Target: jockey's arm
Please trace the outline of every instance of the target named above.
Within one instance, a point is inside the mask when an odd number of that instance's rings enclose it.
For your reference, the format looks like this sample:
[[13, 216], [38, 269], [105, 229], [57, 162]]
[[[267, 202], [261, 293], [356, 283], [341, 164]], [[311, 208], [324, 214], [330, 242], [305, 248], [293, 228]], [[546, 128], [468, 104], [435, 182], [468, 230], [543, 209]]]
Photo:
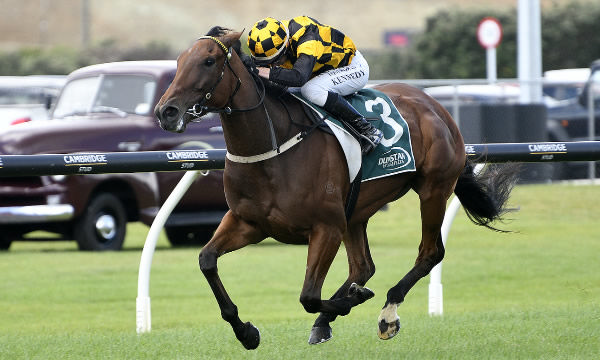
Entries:
[[280, 67], [271, 68], [269, 76], [269, 80], [285, 86], [294, 87], [301, 87], [311, 78], [313, 69], [316, 61], [316, 57], [305, 54], [301, 54], [296, 61], [291, 69]]

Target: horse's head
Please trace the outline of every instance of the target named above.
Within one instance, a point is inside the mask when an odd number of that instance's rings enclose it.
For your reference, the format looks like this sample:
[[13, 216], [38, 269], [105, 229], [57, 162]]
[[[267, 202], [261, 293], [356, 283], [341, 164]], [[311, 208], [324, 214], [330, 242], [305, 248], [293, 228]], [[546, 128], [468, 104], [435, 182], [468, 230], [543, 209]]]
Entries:
[[177, 60], [177, 69], [175, 78], [158, 103], [155, 108], [155, 114], [159, 121], [160, 126], [165, 130], [176, 132], [183, 132], [190, 121], [202, 115], [207, 107], [219, 107], [228, 102], [230, 92], [227, 85], [232, 83], [231, 76], [225, 79], [226, 67], [235, 47], [239, 52], [239, 39], [242, 33], [230, 31], [220, 27], [215, 27], [207, 35], [200, 38], [189, 48], [181, 53]]

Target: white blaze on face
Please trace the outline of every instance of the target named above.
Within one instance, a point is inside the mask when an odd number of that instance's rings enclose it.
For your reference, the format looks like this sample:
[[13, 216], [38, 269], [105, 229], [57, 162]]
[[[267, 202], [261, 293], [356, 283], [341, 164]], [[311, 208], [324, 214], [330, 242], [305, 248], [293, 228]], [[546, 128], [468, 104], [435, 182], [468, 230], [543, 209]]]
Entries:
[[179, 117], [176, 129], [174, 130], [177, 132], [182, 132], [185, 130], [186, 124], [185, 120], [183, 115]]

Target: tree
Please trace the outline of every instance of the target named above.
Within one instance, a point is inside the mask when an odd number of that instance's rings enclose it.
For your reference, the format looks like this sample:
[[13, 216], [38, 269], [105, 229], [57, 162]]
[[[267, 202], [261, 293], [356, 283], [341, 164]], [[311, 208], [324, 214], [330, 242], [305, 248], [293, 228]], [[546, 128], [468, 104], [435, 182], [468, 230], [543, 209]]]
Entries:
[[43, 74], [52, 75], [67, 74], [80, 67], [93, 64], [114, 61], [139, 60], [166, 59], [175, 59], [177, 56], [167, 43], [151, 42], [141, 46], [121, 48], [116, 40], [108, 39], [95, 46], [81, 50], [77, 50], [73, 48], [61, 47], [45, 48], [41, 47], [23, 48], [12, 52], [0, 53], [0, 75], [22, 75]]
[[[374, 79], [395, 78], [486, 78], [486, 65], [485, 50], [478, 44], [476, 32], [478, 23], [486, 16], [496, 17], [501, 23], [503, 30], [503, 38], [497, 50], [497, 72], [499, 78], [517, 78], [517, 13], [516, 8], [505, 11], [490, 9], [462, 9], [440, 11], [427, 19], [425, 30], [417, 35], [412, 47], [401, 51], [389, 51], [371, 52], [367, 54]], [[573, 2], [544, 8], [541, 13], [542, 31], [542, 56], [543, 70], [579, 67], [588, 67], [593, 60], [600, 58], [600, 2]]]
[[480, 10], [472, 11], [458, 10], [440, 11], [432, 17], [428, 18], [425, 30], [417, 39], [415, 49], [417, 56], [417, 73], [424, 78], [484, 78], [486, 74], [486, 52], [477, 41], [477, 27], [482, 18], [492, 16], [498, 19], [502, 25], [503, 31], [502, 41], [497, 50], [498, 77], [516, 77], [515, 65], [516, 57], [516, 11], [503, 12]]
[[580, 67], [588, 67], [592, 61], [600, 58], [600, 10], [600, 2], [574, 2], [563, 6], [555, 6], [542, 14], [542, 45], [544, 70]]

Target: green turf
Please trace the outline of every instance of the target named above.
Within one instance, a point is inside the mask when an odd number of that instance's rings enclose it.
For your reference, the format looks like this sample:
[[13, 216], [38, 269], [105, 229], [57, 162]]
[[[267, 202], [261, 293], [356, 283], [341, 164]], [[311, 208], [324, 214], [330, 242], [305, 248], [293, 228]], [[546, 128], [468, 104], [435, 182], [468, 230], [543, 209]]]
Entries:
[[[387, 289], [396, 283], [414, 263], [420, 234], [418, 203], [415, 194], [410, 194], [373, 218], [369, 225], [370, 245], [378, 271], [367, 285], [377, 296], [333, 323], [334, 339], [322, 345], [308, 346], [307, 341], [314, 315], [305, 313], [298, 300], [304, 274], [307, 247], [282, 245], [270, 240], [224, 256], [219, 262], [220, 274], [244, 321], [250, 321], [261, 330], [261, 344], [257, 350], [247, 351], [237, 342], [228, 324], [223, 321], [213, 296], [197, 265], [198, 249], [171, 249], [163, 236], [159, 241], [151, 272], [152, 332], [141, 335], [135, 333], [135, 303], [140, 255], [148, 227], [132, 224], [123, 252], [97, 253], [78, 252], [73, 242], [15, 242], [9, 251], [0, 254], [0, 359], [325, 359], [380, 359], [395, 358], [418, 359], [596, 359], [600, 351], [600, 243], [598, 237], [600, 187], [588, 186], [537, 185], [516, 187], [510, 204], [521, 209], [511, 216], [514, 220], [501, 225], [518, 233], [500, 234], [473, 226], [460, 211], [448, 241], [442, 281], [444, 285], [444, 317], [430, 317], [427, 313], [427, 277], [417, 284], [398, 311], [403, 327], [396, 337], [388, 341], [378, 340], [376, 323]], [[328, 297], [347, 277], [347, 265], [343, 248], [335, 260], [322, 293]]]

